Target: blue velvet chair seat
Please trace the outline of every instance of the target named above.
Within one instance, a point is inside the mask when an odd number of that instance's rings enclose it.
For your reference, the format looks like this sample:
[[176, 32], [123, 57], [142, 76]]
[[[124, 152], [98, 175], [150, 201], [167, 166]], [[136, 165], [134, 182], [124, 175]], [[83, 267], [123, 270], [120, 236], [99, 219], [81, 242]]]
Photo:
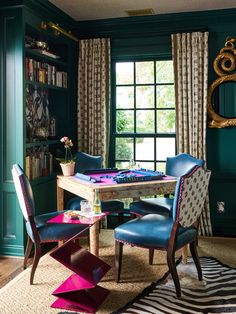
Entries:
[[[162, 248], [167, 249], [172, 229], [174, 223], [173, 218], [163, 215], [153, 214], [150, 214], [131, 220], [126, 223], [119, 226], [115, 229], [115, 239], [121, 242], [144, 247], [149, 248]], [[177, 249], [182, 247], [196, 238], [197, 231], [194, 227], [184, 228], [180, 227], [178, 230], [177, 240], [176, 243]]]
[[53, 218], [57, 216], [62, 213], [66, 212], [66, 210], [64, 210], [59, 212], [60, 211], [51, 212], [35, 216], [34, 219], [37, 229], [38, 228], [42, 227], [46, 225], [48, 220]]
[[152, 213], [167, 215], [170, 215], [173, 205], [173, 199], [167, 198], [162, 197], [164, 198], [158, 197], [160, 198], [151, 198], [133, 202], [130, 205], [130, 211], [131, 213], [135, 213], [137, 215], [141, 215], [141, 216]]
[[42, 250], [41, 245], [42, 243], [51, 242], [65, 241], [73, 237], [77, 239], [88, 235], [88, 225], [72, 224], [58, 224], [48, 223], [48, 220], [57, 216], [64, 211], [59, 212], [57, 211], [35, 216], [35, 206], [34, 197], [31, 185], [29, 180], [22, 169], [18, 164], [14, 164], [12, 168], [13, 179], [19, 203], [25, 222], [27, 233], [28, 234], [24, 260], [24, 268], [28, 267], [27, 266], [27, 261], [30, 255], [31, 251], [34, 245], [34, 253], [33, 264], [31, 269], [30, 280], [30, 284], [33, 284], [34, 275], [39, 261], [40, 259]]
[[[55, 212], [51, 212], [51, 213], [44, 214], [36, 216], [34, 218], [35, 223], [40, 239], [41, 242], [56, 242], [61, 240], [65, 241], [69, 239], [84, 230], [85, 226], [76, 224], [62, 224], [54, 223], [56, 224], [48, 223], [47, 222], [48, 220], [57, 216], [58, 216], [59, 212]], [[32, 230], [30, 224], [30, 222], [26, 222], [26, 229], [28, 234], [33, 241], [33, 237]], [[80, 237], [87, 236], [88, 236], [88, 230], [85, 230], [84, 232], [80, 234]], [[66, 212], [61, 210], [60, 214], [61, 213]]]
[[185, 174], [179, 177], [176, 185], [172, 211], [171, 215], [155, 214], [148, 214], [129, 221], [115, 228], [114, 234], [115, 238], [115, 273], [116, 281], [119, 282], [120, 278], [122, 261], [123, 249], [124, 244], [146, 248], [149, 252], [149, 265], [153, 264], [154, 251], [159, 250], [166, 251], [166, 256], [167, 264], [175, 286], [177, 297], [181, 297], [181, 289], [175, 261], [175, 252], [188, 244], [189, 244], [191, 254], [197, 270], [199, 280], [202, 280], [202, 274], [201, 267], [197, 251], [197, 242], [198, 228], [207, 193], [211, 172], [197, 165], [192, 168]]

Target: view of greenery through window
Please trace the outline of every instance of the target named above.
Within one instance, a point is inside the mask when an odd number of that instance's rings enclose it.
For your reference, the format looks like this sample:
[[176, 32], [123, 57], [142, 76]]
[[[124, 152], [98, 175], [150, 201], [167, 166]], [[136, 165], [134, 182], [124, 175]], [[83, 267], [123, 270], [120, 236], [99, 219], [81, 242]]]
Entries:
[[175, 101], [173, 71], [173, 62], [170, 60], [166, 61], [117, 62], [115, 65], [115, 94], [115, 125], [113, 135], [113, 140], [115, 148], [115, 165], [119, 168], [128, 168], [131, 159], [138, 165], [144, 168], [165, 171], [165, 161], [168, 156], [174, 156], [176, 148], [175, 139]]

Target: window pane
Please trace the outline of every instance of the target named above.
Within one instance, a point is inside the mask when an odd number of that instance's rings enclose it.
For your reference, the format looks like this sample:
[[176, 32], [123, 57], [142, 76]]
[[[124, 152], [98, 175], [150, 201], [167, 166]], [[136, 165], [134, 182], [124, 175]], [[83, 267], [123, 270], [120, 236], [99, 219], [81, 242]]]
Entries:
[[136, 89], [136, 107], [139, 108], [153, 108], [154, 106], [154, 87], [152, 86], [137, 86]]
[[156, 166], [156, 170], [159, 171], [163, 172], [165, 175], [166, 163], [164, 162], [157, 162]]
[[164, 86], [157, 86], [156, 90], [157, 104], [157, 108], [175, 108], [175, 93], [174, 86], [166, 86], [162, 85]]
[[137, 84], [150, 83], [154, 83], [154, 62], [137, 62], [135, 63], [136, 67], [136, 82]]
[[152, 138], [136, 138], [136, 160], [154, 160], [154, 139]]
[[116, 63], [116, 84], [133, 84], [134, 80], [134, 63], [132, 62], [125, 62], [123, 63]]
[[157, 138], [156, 141], [156, 152], [157, 160], [165, 161], [167, 157], [171, 157], [175, 156], [175, 139], [173, 138]]
[[129, 108], [134, 108], [134, 88], [129, 86], [125, 87], [117, 87], [116, 90], [116, 107], [119, 108], [124, 108], [122, 109]]
[[141, 133], [154, 133], [154, 110], [137, 110], [136, 123], [136, 132]]
[[140, 166], [140, 168], [142, 168], [152, 170], [154, 170], [154, 162], [137, 162], [139, 161], [135, 162], [138, 163], [136, 164]]
[[120, 133], [125, 132], [134, 132], [134, 111], [132, 110], [117, 110], [116, 113], [116, 132]]
[[173, 61], [171, 60], [169, 61], [157, 61], [156, 64], [156, 82], [159, 83], [172, 83], [174, 82], [173, 67]]
[[116, 159], [121, 160], [131, 160], [133, 157], [133, 139], [129, 138], [116, 138], [116, 144], [115, 148], [116, 152]]
[[128, 169], [129, 165], [129, 162], [116, 162], [115, 164], [115, 168], [116, 167], [119, 169]]
[[157, 113], [157, 133], [175, 133], [175, 110], [158, 110]]

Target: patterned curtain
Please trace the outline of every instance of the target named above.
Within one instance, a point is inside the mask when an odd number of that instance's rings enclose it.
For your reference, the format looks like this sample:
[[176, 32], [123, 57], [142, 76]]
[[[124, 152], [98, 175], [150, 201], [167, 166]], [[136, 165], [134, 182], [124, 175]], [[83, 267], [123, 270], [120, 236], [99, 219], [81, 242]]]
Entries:
[[[206, 160], [206, 137], [207, 115], [207, 101], [208, 79], [208, 32], [195, 32], [191, 33], [172, 34], [172, 48], [174, 64], [176, 103], [176, 125], [177, 145], [178, 153], [186, 152], [198, 158]], [[210, 216], [209, 200], [207, 196], [207, 199], [203, 213], [201, 217], [200, 229], [201, 235], [212, 235], [212, 230]]]
[[78, 119], [78, 147], [79, 151], [83, 151], [92, 155], [102, 155], [105, 165], [107, 165], [109, 138], [109, 120], [110, 82], [110, 40], [106, 38], [96, 39], [80, 40], [79, 45], [78, 81], [78, 104], [77, 113]]

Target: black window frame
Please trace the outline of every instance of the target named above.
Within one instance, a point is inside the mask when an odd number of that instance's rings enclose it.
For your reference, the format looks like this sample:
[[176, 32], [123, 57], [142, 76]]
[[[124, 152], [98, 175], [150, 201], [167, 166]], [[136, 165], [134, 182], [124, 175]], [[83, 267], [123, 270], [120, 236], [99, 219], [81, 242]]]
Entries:
[[[175, 155], [177, 150], [176, 143], [176, 129], [174, 133], [157, 133], [157, 117], [156, 112], [159, 110], [175, 110], [176, 115], [176, 107], [166, 108], [157, 108], [156, 99], [156, 86], [160, 86], [169, 85], [173, 86], [175, 82], [171, 83], [156, 83], [156, 61], [173, 61], [171, 56], [159, 57], [128, 57], [114, 58], [111, 63], [111, 94], [110, 127], [110, 134], [109, 157], [109, 167], [115, 167], [117, 161], [126, 162], [129, 160], [116, 160], [115, 148], [115, 144], [116, 138], [134, 138], [133, 146], [133, 150], [134, 160], [138, 163], [140, 161], [135, 159], [136, 153], [136, 147], [135, 143], [137, 138], [154, 138], [154, 160], [141, 160], [140, 162], [154, 162], [154, 170], [158, 170], [157, 167], [157, 163], [165, 163], [166, 161], [157, 159], [156, 140], [158, 138], [175, 138]], [[155, 113], [154, 117], [155, 125], [154, 124], [155, 132], [153, 133], [116, 133], [116, 114], [117, 110], [131, 110], [129, 109], [116, 109], [116, 86], [129, 86], [128, 84], [116, 84], [116, 63], [121, 62], [147, 62], [149, 61], [154, 61], [154, 92], [154, 105], [153, 109]], [[149, 86], [153, 84], [136, 84], [135, 79], [134, 82], [135, 83], [129, 85], [135, 87], [138, 86]], [[133, 109], [135, 114], [137, 110], [150, 110], [150, 108], [136, 108], [136, 101]], [[136, 129], [136, 119], [134, 119], [134, 132]], [[135, 66], [134, 68], [134, 78], [135, 76]], [[134, 97], [137, 95], [134, 91]]]

